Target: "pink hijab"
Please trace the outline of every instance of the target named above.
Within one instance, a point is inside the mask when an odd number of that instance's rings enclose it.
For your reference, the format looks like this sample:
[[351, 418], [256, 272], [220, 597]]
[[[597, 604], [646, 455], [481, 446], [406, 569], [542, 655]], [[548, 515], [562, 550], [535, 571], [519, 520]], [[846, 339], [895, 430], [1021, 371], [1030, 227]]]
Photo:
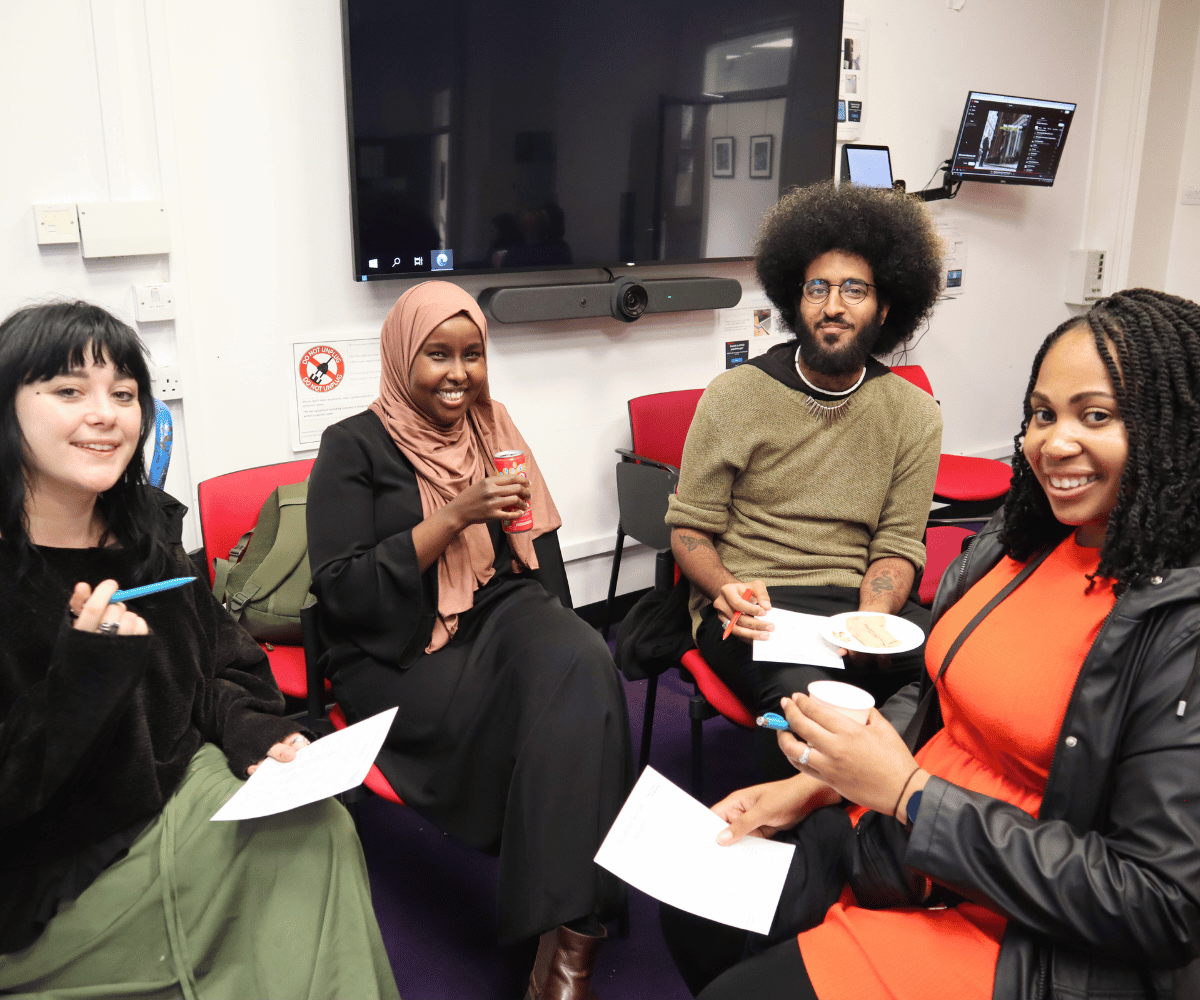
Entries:
[[[401, 296], [385, 320], [381, 334], [382, 371], [379, 397], [370, 405], [398, 447], [415, 467], [424, 516], [428, 517], [474, 483], [496, 473], [491, 457], [498, 451], [512, 449], [525, 452], [534, 521], [532, 531], [506, 536], [517, 561], [528, 569], [539, 567], [532, 539], [560, 527], [561, 520], [531, 451], [502, 404], [492, 399], [486, 382], [464, 419], [449, 429], [433, 423], [413, 400], [409, 378], [412, 365], [426, 339], [441, 323], [463, 312], [479, 327], [487, 354], [487, 321], [474, 299], [456, 284], [429, 280], [410, 289]], [[426, 653], [440, 649], [456, 632], [459, 614], [473, 607], [473, 592], [492, 578], [495, 555], [487, 524], [471, 524], [449, 544], [438, 560], [438, 618]]]

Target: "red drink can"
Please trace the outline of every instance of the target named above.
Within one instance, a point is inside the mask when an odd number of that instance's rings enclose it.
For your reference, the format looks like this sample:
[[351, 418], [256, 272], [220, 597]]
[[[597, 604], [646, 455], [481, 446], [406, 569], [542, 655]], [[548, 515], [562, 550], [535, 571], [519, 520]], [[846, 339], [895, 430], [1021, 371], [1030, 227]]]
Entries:
[[[495, 453], [494, 458], [495, 465], [500, 474], [511, 475], [517, 475], [528, 480], [526, 468], [526, 457], [522, 451], [516, 450], [505, 450]], [[502, 522], [503, 531], [510, 533], [518, 533], [531, 530], [533, 525], [532, 503], [526, 509], [517, 520]]]

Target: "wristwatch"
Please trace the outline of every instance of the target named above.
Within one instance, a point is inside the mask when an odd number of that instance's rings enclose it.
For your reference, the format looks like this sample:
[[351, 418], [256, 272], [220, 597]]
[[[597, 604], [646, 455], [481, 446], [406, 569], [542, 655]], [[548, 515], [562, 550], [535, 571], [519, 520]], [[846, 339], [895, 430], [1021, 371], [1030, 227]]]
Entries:
[[914, 825], [917, 817], [923, 792], [923, 790], [918, 790], [912, 794], [906, 806], [906, 817], [910, 827]]

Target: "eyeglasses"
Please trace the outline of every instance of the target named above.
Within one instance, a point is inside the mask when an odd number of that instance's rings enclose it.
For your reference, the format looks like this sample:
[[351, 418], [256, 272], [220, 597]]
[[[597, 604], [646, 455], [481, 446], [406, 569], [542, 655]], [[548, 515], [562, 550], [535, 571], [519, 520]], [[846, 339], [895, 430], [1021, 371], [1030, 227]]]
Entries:
[[875, 285], [856, 279], [847, 279], [840, 284], [832, 284], [824, 279], [815, 278], [805, 282], [802, 286], [803, 297], [810, 303], [819, 305], [825, 303], [829, 297], [831, 288], [838, 288], [840, 296], [843, 302], [852, 305], [858, 304], [865, 300], [870, 291]]

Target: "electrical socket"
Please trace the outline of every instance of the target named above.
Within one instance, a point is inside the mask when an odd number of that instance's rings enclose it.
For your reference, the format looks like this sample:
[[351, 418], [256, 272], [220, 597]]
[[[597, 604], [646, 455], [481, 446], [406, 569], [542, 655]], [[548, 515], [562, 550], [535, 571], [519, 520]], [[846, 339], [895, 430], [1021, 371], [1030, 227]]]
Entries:
[[172, 362], [153, 367], [151, 371], [151, 377], [153, 393], [156, 398], [165, 401], [183, 398], [183, 392], [181, 371], [179, 363]]

